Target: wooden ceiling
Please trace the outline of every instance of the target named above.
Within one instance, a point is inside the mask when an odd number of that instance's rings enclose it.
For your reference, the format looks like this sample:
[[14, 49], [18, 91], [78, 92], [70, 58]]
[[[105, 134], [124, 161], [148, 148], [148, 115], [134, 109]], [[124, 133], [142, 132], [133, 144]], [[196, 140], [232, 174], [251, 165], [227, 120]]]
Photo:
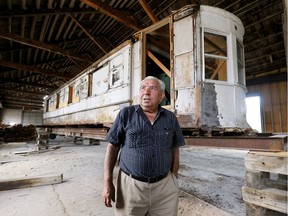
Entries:
[[[84, 69], [124, 41], [130, 38], [132, 34], [168, 16], [171, 12], [184, 6], [196, 2], [194, 0], [92, 0], [10, 0], [0, 2], [0, 101], [3, 108], [29, 109], [36, 110], [42, 109], [44, 96], [51, 93], [71, 78], [78, 74]], [[284, 10], [284, 0], [201, 0], [200, 4], [215, 6], [233, 13], [241, 19], [245, 28], [244, 44], [245, 50], [245, 57], [246, 79], [247, 85], [252, 85], [283, 80], [287, 80], [287, 70], [283, 28], [285, 19]]]

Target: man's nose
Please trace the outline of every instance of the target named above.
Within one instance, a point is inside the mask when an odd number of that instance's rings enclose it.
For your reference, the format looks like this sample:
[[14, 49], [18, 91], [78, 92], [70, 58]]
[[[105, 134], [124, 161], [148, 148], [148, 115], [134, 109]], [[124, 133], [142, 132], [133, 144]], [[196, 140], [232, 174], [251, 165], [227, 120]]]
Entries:
[[150, 94], [151, 92], [151, 88], [150, 87], [146, 87], [144, 91], [145, 94]]

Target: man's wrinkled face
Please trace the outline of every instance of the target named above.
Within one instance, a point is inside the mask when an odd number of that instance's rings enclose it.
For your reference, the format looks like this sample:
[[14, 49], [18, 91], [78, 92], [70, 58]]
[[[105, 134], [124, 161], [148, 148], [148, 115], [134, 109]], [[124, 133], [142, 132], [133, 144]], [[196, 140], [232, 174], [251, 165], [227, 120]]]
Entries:
[[164, 97], [165, 95], [163, 91], [161, 89], [159, 84], [156, 80], [150, 79], [152, 80], [147, 80], [143, 82], [140, 88], [140, 92], [139, 94], [140, 100], [140, 104], [142, 108], [153, 108], [151, 109], [157, 108], [160, 103]]

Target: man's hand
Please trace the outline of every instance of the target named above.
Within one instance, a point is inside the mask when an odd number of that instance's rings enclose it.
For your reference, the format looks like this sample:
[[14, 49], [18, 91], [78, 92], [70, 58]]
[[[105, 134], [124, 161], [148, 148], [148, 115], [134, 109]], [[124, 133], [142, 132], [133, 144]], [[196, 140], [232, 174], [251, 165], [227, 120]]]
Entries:
[[104, 184], [104, 186], [102, 194], [102, 198], [104, 203], [106, 207], [112, 207], [112, 205], [111, 201], [115, 202], [115, 188], [113, 184], [114, 183], [109, 183], [111, 184]]
[[114, 145], [110, 143], [107, 146], [107, 148], [104, 161], [104, 175], [103, 179], [104, 181], [104, 185], [102, 194], [102, 198], [105, 205], [105, 206], [110, 207], [112, 207], [112, 205], [111, 201], [115, 202], [115, 188], [113, 184], [113, 169], [116, 163], [118, 153], [120, 148], [118, 145]]

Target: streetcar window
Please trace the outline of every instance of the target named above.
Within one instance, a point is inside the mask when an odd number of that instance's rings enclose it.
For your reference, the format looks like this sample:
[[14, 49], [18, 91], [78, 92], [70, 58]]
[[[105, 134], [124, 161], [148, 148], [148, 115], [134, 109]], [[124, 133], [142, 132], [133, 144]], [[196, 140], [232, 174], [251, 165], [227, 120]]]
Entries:
[[205, 79], [227, 81], [227, 40], [226, 36], [214, 34], [212, 33], [204, 32], [204, 47], [205, 69]]
[[244, 50], [242, 45], [237, 39], [237, 59], [238, 75], [238, 83], [244, 85], [245, 85], [245, 78], [244, 61]]

